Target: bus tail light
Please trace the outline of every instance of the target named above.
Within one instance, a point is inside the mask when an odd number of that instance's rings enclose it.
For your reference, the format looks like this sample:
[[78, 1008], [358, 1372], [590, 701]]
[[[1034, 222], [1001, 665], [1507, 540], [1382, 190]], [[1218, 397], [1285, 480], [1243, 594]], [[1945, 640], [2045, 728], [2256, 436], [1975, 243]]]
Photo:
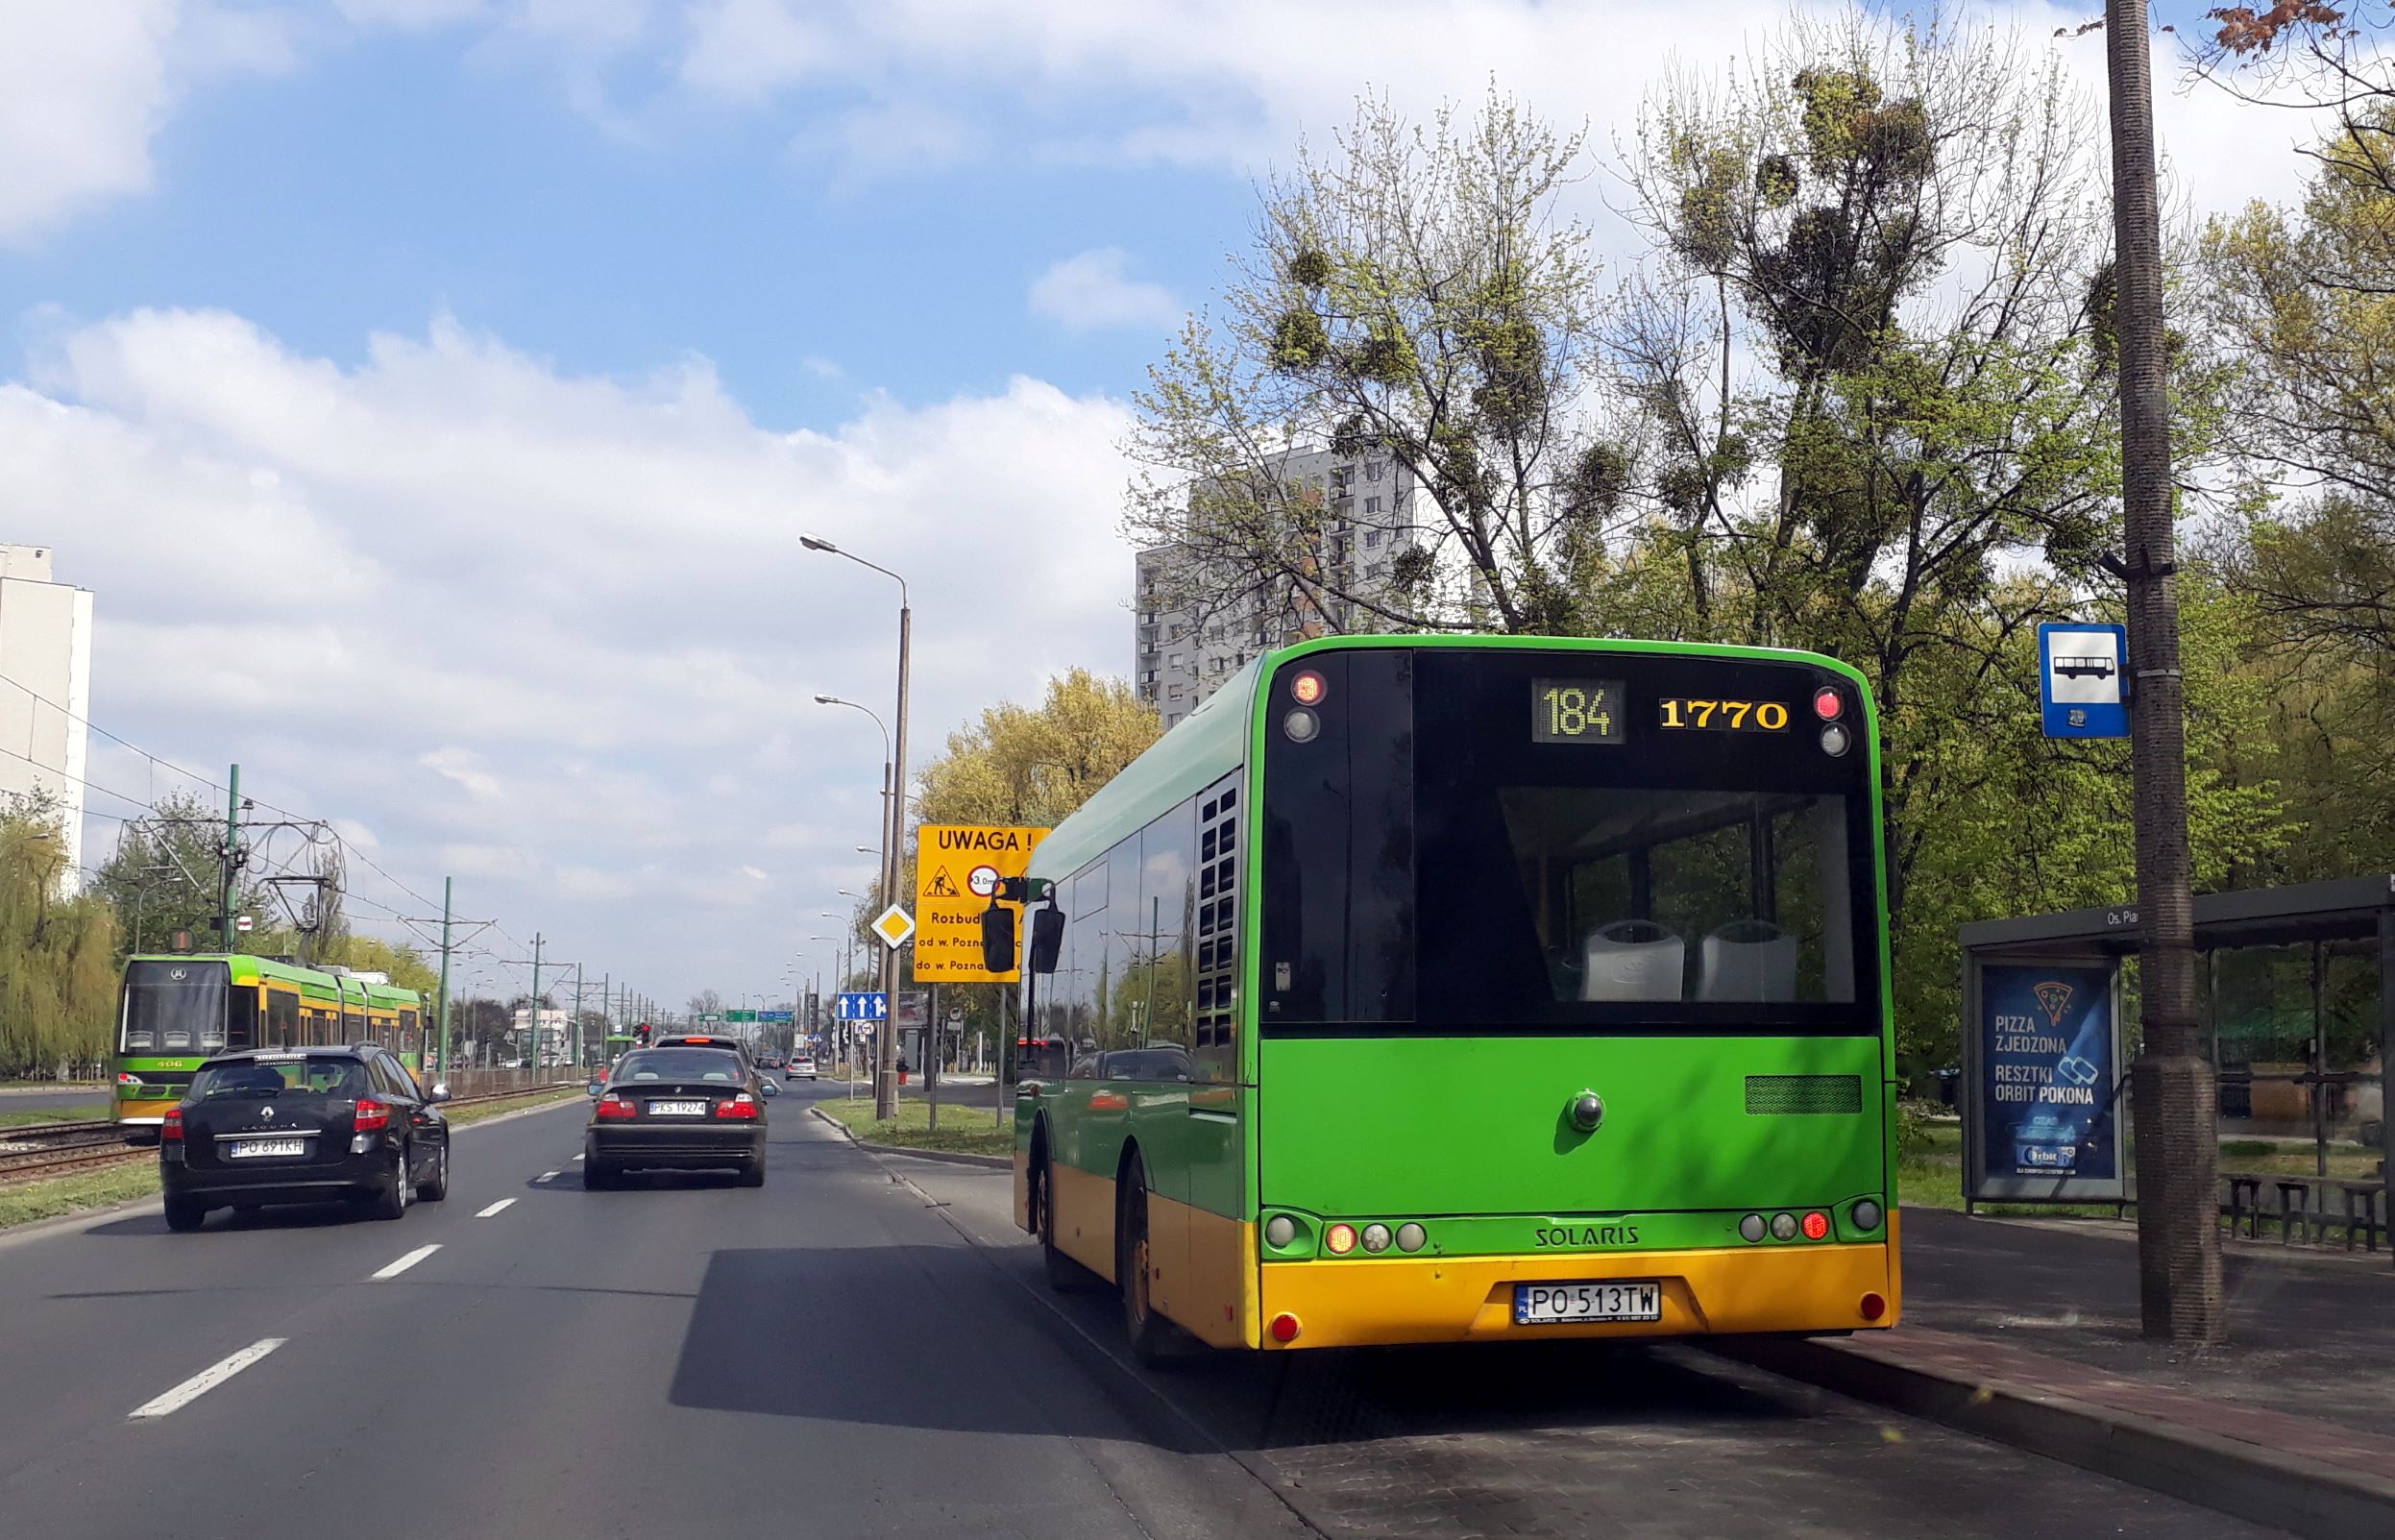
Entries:
[[1852, 1221], [1858, 1230], [1867, 1233], [1876, 1231], [1880, 1226], [1884, 1217], [1882, 1206], [1876, 1201], [1869, 1198], [1856, 1201], [1851, 1210]]
[[1839, 722], [1833, 721], [1822, 726], [1820, 737], [1821, 746], [1824, 752], [1834, 757], [1844, 756], [1851, 746], [1852, 736], [1848, 729]]
[[1290, 694], [1297, 704], [1309, 707], [1320, 704], [1327, 695], [1327, 681], [1320, 672], [1306, 670], [1298, 672], [1291, 681]]
[[1748, 1214], [1739, 1222], [1739, 1233], [1743, 1239], [1750, 1243], [1761, 1242], [1768, 1232], [1767, 1221], [1759, 1214]]
[[1409, 1222], [1401, 1226], [1396, 1233], [1396, 1243], [1401, 1251], [1409, 1254], [1421, 1251], [1427, 1243], [1427, 1231], [1420, 1223]]
[[160, 1143], [183, 1143], [184, 1138], [182, 1108], [175, 1107], [167, 1110], [160, 1129]]
[[1392, 1233], [1387, 1225], [1376, 1222], [1365, 1226], [1361, 1234], [1361, 1243], [1366, 1253], [1379, 1254], [1386, 1251], [1392, 1243]]
[[1829, 1223], [1827, 1215], [1821, 1211], [1812, 1211], [1805, 1214], [1801, 1222], [1802, 1233], [1808, 1240], [1822, 1240], [1828, 1234]]
[[1287, 1215], [1274, 1215], [1265, 1225], [1265, 1241], [1275, 1249], [1285, 1248], [1293, 1244], [1298, 1236], [1298, 1228], [1294, 1219]]
[[1302, 744], [1310, 742], [1320, 734], [1320, 720], [1314, 712], [1301, 707], [1290, 710], [1283, 718], [1283, 732], [1292, 742]]
[[369, 1097], [360, 1097], [355, 1104], [354, 1115], [354, 1131], [359, 1133], [382, 1130], [389, 1125], [390, 1110], [387, 1105]]
[[1887, 1300], [1877, 1292], [1868, 1292], [1862, 1296], [1859, 1307], [1860, 1317], [1867, 1322], [1874, 1322], [1883, 1318], [1887, 1309]]
[[1284, 1312], [1273, 1318], [1269, 1328], [1272, 1338], [1277, 1342], [1284, 1344], [1292, 1342], [1301, 1335], [1302, 1328], [1297, 1316]]
[[1821, 686], [1813, 696], [1812, 704], [1817, 717], [1825, 721], [1836, 721], [1842, 716], [1844, 703], [1843, 698], [1833, 687]]
[[1331, 1225], [1325, 1234], [1325, 1243], [1328, 1250], [1334, 1255], [1347, 1255], [1356, 1247], [1357, 1234], [1354, 1226], [1344, 1223]]

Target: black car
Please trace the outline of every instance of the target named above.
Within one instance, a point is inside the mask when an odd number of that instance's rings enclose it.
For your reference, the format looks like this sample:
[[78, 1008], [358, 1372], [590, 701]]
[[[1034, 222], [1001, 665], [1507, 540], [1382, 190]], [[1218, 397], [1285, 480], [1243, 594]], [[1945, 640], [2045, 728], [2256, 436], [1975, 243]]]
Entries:
[[758, 1076], [742, 1055], [716, 1046], [692, 1046], [673, 1039], [667, 1044], [625, 1053], [606, 1081], [588, 1088], [595, 1101], [586, 1133], [583, 1163], [585, 1187], [603, 1190], [615, 1186], [629, 1170], [737, 1170], [741, 1186], [758, 1186], [764, 1184], [766, 1150], [765, 1100], [778, 1093], [778, 1086]]
[[235, 1052], [205, 1061], [182, 1101], [167, 1112], [160, 1133], [160, 1173], [167, 1225], [175, 1231], [197, 1231], [211, 1209], [228, 1206], [244, 1212], [269, 1204], [361, 1200], [378, 1218], [398, 1219], [412, 1200], [441, 1201], [450, 1184], [450, 1126], [436, 1104], [449, 1098], [445, 1085], [426, 1092], [394, 1054], [373, 1045]]

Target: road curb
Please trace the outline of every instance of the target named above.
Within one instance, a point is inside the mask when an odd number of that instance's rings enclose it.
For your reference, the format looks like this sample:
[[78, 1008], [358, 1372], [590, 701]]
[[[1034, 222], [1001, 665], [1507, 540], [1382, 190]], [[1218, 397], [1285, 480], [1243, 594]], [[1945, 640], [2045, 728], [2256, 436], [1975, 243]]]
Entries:
[[875, 1154], [896, 1156], [989, 1169], [1012, 1169], [1013, 1161], [1007, 1157], [981, 1155], [967, 1152], [931, 1151], [869, 1141], [860, 1137], [844, 1124], [815, 1107], [809, 1107], [810, 1115], [833, 1130], [854, 1146]]
[[500, 1113], [456, 1127], [452, 1131], [452, 1136], [468, 1133], [480, 1128], [490, 1127], [528, 1115], [554, 1111], [559, 1108], [574, 1105], [574, 1097], [561, 1094], [553, 1100]]
[[2000, 1380], [1975, 1381], [1880, 1357], [1860, 1344], [1760, 1340], [1697, 1344], [1723, 1357], [1944, 1425], [2240, 1518], [2320, 1540], [2379, 1540], [2395, 1531], [2395, 1480]]

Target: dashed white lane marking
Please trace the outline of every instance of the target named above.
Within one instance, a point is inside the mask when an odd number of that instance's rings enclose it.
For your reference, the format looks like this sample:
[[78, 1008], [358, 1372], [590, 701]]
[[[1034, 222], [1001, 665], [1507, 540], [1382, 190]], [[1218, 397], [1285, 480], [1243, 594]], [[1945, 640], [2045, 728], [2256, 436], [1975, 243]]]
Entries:
[[137, 1407], [129, 1414], [129, 1420], [154, 1419], [166, 1416], [244, 1370], [285, 1343], [285, 1338], [266, 1338], [236, 1352], [214, 1365]]
[[577, 1162], [583, 1161], [585, 1158], [583, 1154], [577, 1154], [571, 1158], [573, 1161]]
[[555, 1179], [560, 1174], [557, 1170], [545, 1171], [537, 1180], [544, 1182]]
[[517, 1200], [513, 1198], [505, 1198], [498, 1201], [477, 1213], [476, 1217], [485, 1218], [494, 1216], [514, 1204]]
[[371, 1275], [371, 1281], [384, 1281], [397, 1277], [424, 1260], [442, 1248], [440, 1243], [433, 1243], [419, 1248], [402, 1257]]

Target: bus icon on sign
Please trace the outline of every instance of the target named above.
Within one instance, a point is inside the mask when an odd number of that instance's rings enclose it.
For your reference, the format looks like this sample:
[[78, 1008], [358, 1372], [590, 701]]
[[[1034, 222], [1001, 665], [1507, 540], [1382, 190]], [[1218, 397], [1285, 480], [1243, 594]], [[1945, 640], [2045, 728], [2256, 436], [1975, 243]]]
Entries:
[[2061, 656], [2054, 659], [2054, 672], [2059, 675], [2071, 678], [2090, 677], [2101, 678], [2111, 677], [2116, 671], [2114, 661], [2109, 656]]

